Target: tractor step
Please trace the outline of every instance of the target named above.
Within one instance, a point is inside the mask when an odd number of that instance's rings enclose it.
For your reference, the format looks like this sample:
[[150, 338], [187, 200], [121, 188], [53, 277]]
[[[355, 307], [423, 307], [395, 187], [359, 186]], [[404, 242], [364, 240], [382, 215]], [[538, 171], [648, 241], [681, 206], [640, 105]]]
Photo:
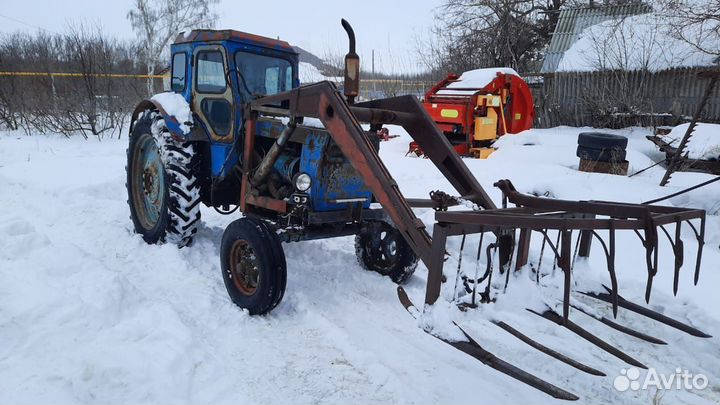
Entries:
[[[485, 349], [458, 325], [453, 323], [464, 335], [467, 341], [450, 341], [428, 333], [432, 336], [469, 355], [486, 365], [496, 370], [543, 392], [555, 398], [566, 400], [578, 400], [579, 397], [529, 373], [499, 358]], [[397, 291], [399, 300], [408, 312], [415, 317], [419, 312], [412, 302], [403, 288], [398, 286]]]

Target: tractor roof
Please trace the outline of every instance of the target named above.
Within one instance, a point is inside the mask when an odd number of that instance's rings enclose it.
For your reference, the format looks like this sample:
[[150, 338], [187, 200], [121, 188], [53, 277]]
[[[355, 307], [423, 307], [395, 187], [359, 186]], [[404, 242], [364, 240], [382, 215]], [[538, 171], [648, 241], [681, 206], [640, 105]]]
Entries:
[[221, 40], [234, 41], [248, 43], [259, 46], [280, 50], [287, 52], [297, 53], [288, 42], [234, 30], [213, 30], [204, 29], [200, 30], [193, 30], [188, 33], [181, 32], [175, 39], [174, 44], [198, 42], [223, 41]]

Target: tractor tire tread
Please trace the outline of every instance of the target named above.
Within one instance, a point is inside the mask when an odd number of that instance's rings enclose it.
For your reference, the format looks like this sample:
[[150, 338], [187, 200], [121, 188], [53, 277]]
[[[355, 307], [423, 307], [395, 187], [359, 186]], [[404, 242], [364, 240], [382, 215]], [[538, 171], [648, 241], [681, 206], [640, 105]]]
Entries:
[[[143, 237], [150, 243], [174, 243], [181, 247], [190, 245], [197, 230], [201, 216], [199, 203], [201, 202], [200, 193], [200, 182], [191, 169], [196, 165], [197, 159], [193, 143], [178, 140], [172, 135], [165, 124], [163, 117], [155, 110], [145, 110], [134, 124], [131, 136], [135, 136], [135, 128], [142, 127], [140, 132], [148, 131], [155, 141], [165, 173], [165, 179], [167, 195], [167, 209], [162, 215], [168, 216], [163, 225], [153, 237]], [[127, 153], [129, 159], [131, 152], [129, 147]]]
[[[231, 300], [240, 307], [248, 310], [251, 315], [261, 315], [270, 311], [279, 304], [284, 294], [287, 280], [287, 271], [285, 258], [282, 246], [277, 236], [264, 221], [250, 217], [244, 217], [234, 221], [226, 229], [221, 240], [221, 268], [225, 285]], [[261, 281], [253, 295], [246, 295], [239, 291], [229, 275], [229, 258], [234, 242], [240, 239], [246, 240], [252, 248], [259, 263]]]

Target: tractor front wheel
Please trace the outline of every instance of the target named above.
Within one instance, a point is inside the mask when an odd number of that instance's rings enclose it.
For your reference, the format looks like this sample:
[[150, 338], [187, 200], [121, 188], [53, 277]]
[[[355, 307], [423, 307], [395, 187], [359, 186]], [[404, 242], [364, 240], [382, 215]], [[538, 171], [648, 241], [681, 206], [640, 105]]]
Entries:
[[221, 245], [221, 264], [223, 280], [229, 295], [233, 302], [240, 307], [248, 310], [251, 315], [260, 315], [270, 311], [279, 304], [285, 291], [287, 275], [285, 258], [281, 243], [276, 234], [263, 221], [245, 217], [232, 222], [226, 229], [223, 235]]
[[355, 249], [358, 262], [364, 269], [376, 272], [382, 275], [390, 277], [394, 282], [401, 284], [408, 280], [414, 272], [418, 262], [418, 257], [409, 246], [400, 232], [392, 226], [384, 222], [369, 222], [363, 228], [360, 233], [355, 236]]

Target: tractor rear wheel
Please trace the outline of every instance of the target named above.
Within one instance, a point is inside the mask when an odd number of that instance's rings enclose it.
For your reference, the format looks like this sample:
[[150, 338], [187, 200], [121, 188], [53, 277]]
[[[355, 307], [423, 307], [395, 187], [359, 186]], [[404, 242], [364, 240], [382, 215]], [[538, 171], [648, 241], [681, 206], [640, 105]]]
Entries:
[[364, 269], [376, 272], [382, 275], [390, 277], [394, 282], [401, 284], [408, 280], [417, 267], [418, 257], [409, 246], [400, 232], [392, 226], [384, 222], [373, 222], [368, 223], [355, 238], [355, 249], [358, 262]]
[[200, 219], [200, 183], [193, 171], [196, 159], [192, 143], [175, 141], [167, 129], [161, 115], [154, 111], [147, 111], [135, 122], [130, 138], [127, 153], [127, 180], [126, 185], [131, 216], [135, 231], [143, 236], [144, 241], [150, 244], [169, 242], [184, 247], [191, 243]]
[[232, 301], [240, 307], [248, 310], [251, 315], [260, 315], [268, 312], [278, 305], [284, 294], [287, 276], [285, 256], [279, 238], [265, 223], [257, 219], [245, 217], [234, 221], [226, 229], [223, 235], [221, 245], [221, 266], [223, 279], [228, 293]]

